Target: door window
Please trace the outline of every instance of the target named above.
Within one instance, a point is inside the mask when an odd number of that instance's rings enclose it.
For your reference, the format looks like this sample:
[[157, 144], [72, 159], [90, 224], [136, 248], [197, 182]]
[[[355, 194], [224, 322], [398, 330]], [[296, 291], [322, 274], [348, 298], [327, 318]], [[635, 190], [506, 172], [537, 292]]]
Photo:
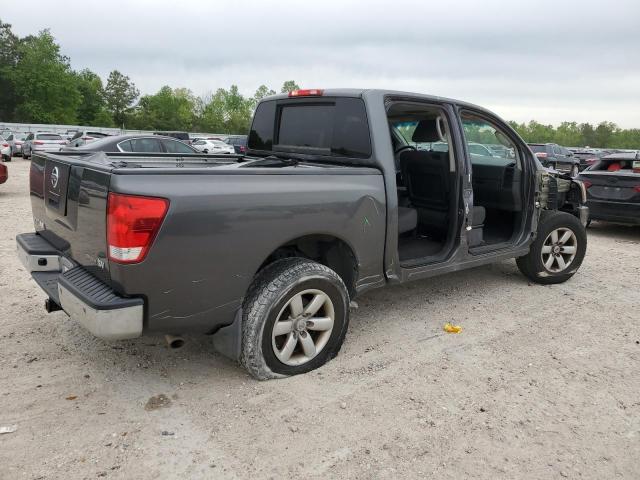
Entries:
[[173, 140], [163, 139], [162, 142], [165, 148], [168, 153], [172, 153], [187, 154], [194, 153], [192, 149], [183, 143], [179, 141]]
[[485, 119], [471, 114], [462, 114], [462, 122], [466, 146], [472, 164], [483, 164], [501, 166], [505, 166], [515, 162], [519, 167], [519, 162], [516, 145], [504, 132]]
[[134, 139], [131, 139], [131, 143], [132, 151], [135, 152], [158, 153], [162, 153], [162, 148], [159, 140], [152, 138], [138, 138]]

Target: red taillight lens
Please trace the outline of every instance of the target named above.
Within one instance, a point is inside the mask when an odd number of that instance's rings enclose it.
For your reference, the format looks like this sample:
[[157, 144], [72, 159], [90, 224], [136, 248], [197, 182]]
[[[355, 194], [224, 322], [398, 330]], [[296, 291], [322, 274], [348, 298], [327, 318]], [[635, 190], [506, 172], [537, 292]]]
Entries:
[[545, 152], [537, 152], [535, 153], [536, 157], [541, 158], [545, 158], [549, 155]]
[[33, 143], [37, 145], [42, 145], [45, 143], [42, 141], [34, 141]]
[[95, 138], [90, 136], [86, 136], [81, 138], [83, 139], [81, 140], [92, 140]]
[[9, 147], [9, 144], [7, 143], [3, 143], [5, 144], [2, 144], [3, 149], [4, 148]]
[[141, 262], [145, 257], [163, 221], [169, 206], [169, 201], [163, 198], [126, 195], [109, 192], [107, 208], [107, 233], [108, 255], [109, 259], [115, 262], [124, 264]]
[[640, 185], [638, 185], [634, 187], [634, 190], [639, 193], [640, 193]]
[[591, 187], [592, 186], [592, 182], [591, 182], [587, 180], [583, 180], [582, 182], [583, 182], [585, 188], [587, 189]]
[[245, 146], [240, 146], [239, 148], [240, 152], [244, 152], [243, 153], [247, 151], [247, 147]]
[[310, 96], [322, 96], [324, 91], [325, 90], [319, 89], [302, 89], [298, 90], [294, 90], [290, 92], [289, 93], [288, 97]]

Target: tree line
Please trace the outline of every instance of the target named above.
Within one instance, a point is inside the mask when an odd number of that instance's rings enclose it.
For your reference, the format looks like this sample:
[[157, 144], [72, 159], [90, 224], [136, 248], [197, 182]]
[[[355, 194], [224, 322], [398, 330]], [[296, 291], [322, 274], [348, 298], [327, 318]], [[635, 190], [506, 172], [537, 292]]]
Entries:
[[[277, 93], [265, 85], [259, 86], [252, 97], [243, 96], [236, 85], [198, 96], [188, 89], [164, 86], [154, 94], [142, 95], [129, 77], [116, 70], [112, 71], [104, 84], [100, 76], [88, 69], [73, 71], [69, 58], [61, 54], [60, 47], [48, 30], [20, 38], [12, 32], [11, 25], [0, 21], [0, 120], [7, 122], [65, 124], [149, 130], [171, 130], [228, 133], [246, 133], [257, 102], [264, 97]], [[550, 142], [568, 146], [587, 146], [605, 148], [640, 148], [640, 129], [621, 129], [615, 123], [604, 121], [595, 126], [588, 123], [564, 122], [556, 127], [533, 121], [526, 123], [510, 122], [511, 126], [528, 142]], [[300, 87], [291, 80], [283, 83], [280, 92], [288, 92]]]

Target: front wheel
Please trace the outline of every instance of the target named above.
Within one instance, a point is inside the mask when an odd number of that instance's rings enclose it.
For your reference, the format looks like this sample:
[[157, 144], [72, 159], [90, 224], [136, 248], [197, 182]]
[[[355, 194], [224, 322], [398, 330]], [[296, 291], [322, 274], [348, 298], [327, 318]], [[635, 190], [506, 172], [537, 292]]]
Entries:
[[346, 335], [349, 317], [349, 297], [347, 289], [341, 278], [328, 267], [304, 258], [288, 258], [277, 261], [263, 269], [255, 279], [243, 305], [243, 325], [241, 363], [253, 377], [261, 380], [284, 377], [308, 372], [321, 366], [336, 356]]
[[579, 220], [573, 215], [563, 212], [551, 211], [553, 212], [544, 212], [541, 216], [536, 239], [532, 244], [528, 254], [516, 260], [517, 266], [524, 275], [536, 283], [545, 284], [554, 284], [564, 282], [573, 276], [581, 265], [586, 252], [587, 242], [586, 232]]

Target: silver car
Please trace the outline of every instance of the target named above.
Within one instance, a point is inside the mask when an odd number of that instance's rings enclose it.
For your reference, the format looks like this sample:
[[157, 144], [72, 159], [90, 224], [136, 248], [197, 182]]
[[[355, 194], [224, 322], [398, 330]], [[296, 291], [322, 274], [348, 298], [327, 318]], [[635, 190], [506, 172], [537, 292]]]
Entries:
[[5, 137], [6, 142], [9, 144], [11, 152], [11, 156], [22, 156], [22, 146], [28, 134], [24, 133], [12, 133]]
[[10, 147], [8, 143], [4, 138], [0, 136], [0, 157], [3, 162], [10, 161], [11, 159], [10, 151]]
[[192, 147], [200, 152], [207, 153], [234, 154], [235, 150], [233, 146], [225, 143], [219, 140], [202, 139], [192, 143]]
[[60, 134], [39, 132], [37, 133], [30, 133], [26, 138], [22, 146], [23, 152], [23, 157], [26, 159], [31, 157], [34, 152], [55, 152], [60, 151], [62, 147], [66, 144], [66, 141]]

